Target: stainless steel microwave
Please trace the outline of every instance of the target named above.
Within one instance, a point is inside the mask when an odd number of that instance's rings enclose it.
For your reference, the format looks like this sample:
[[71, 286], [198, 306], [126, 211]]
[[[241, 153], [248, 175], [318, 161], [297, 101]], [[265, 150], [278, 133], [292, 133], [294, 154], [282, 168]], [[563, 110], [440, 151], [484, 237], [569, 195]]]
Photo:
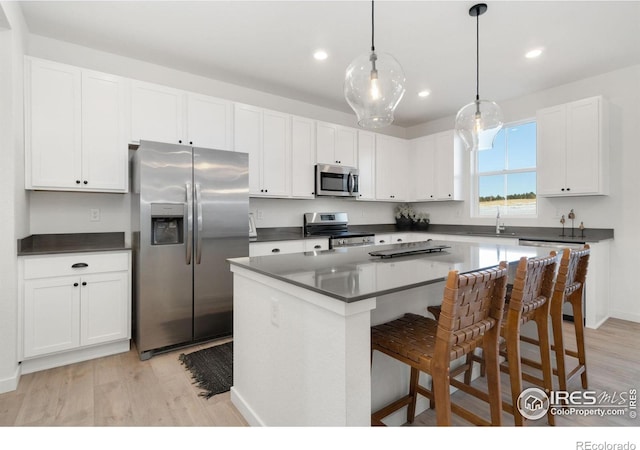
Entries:
[[357, 197], [359, 194], [359, 174], [358, 169], [352, 167], [323, 164], [317, 164], [315, 172], [315, 196], [321, 196], [344, 197]]

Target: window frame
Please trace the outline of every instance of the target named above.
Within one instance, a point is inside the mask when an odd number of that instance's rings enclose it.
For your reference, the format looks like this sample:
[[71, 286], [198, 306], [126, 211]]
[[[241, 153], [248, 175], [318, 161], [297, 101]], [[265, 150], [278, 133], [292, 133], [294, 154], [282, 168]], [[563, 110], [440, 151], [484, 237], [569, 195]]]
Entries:
[[[473, 151], [470, 160], [472, 177], [471, 188], [471, 199], [472, 197], [470, 217], [475, 218], [486, 219], [492, 217], [488, 215], [480, 215], [479, 194], [480, 189], [479, 185], [481, 176], [507, 175], [521, 173], [534, 173], [536, 178], [536, 210], [535, 214], [507, 214], [501, 210], [500, 214], [502, 218], [517, 219], [537, 219], [539, 212], [539, 197], [537, 191], [538, 170], [537, 159], [537, 147], [536, 149], [536, 161], [535, 166], [527, 168], [515, 169], [507, 169], [495, 171], [479, 172], [478, 167], [478, 163], [479, 151]], [[536, 116], [504, 124], [502, 129], [519, 126], [525, 124], [536, 123], [536, 136], [537, 134], [537, 125]], [[508, 145], [507, 147], [507, 156], [508, 154]], [[537, 138], [536, 140], [536, 148], [537, 146]]]

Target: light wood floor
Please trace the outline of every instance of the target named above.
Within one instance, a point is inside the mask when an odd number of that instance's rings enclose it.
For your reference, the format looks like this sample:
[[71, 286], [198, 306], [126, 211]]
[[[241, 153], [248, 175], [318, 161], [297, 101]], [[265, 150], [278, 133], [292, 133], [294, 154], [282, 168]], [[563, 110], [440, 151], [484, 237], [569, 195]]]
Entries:
[[[200, 391], [193, 383], [189, 373], [178, 360], [178, 355], [227, 341], [223, 340], [156, 356], [141, 363], [134, 348], [127, 353], [61, 367], [22, 376], [17, 390], [0, 395], [0, 426], [116, 426], [121, 427], [162, 426], [166, 427], [189, 426], [214, 426], [231, 427], [248, 425], [230, 401], [229, 392], [206, 399], [197, 395]], [[587, 349], [590, 389], [620, 392], [640, 387], [640, 324], [615, 319], [611, 319], [597, 330], [587, 330]], [[633, 420], [626, 417], [556, 417], [557, 426], [619, 426], [640, 425], [639, 419]], [[454, 400], [467, 407], [480, 406], [479, 412], [486, 410], [485, 405], [456, 392]], [[435, 424], [435, 413], [427, 411], [416, 418], [415, 425], [429, 426]], [[537, 426], [546, 426], [546, 419], [528, 423]], [[503, 377], [503, 392], [509, 392], [508, 380]], [[504, 413], [504, 424], [510, 425], [514, 420]], [[456, 425], [468, 426], [466, 422], [456, 419]], [[572, 387], [579, 390], [579, 381], [574, 381]]]

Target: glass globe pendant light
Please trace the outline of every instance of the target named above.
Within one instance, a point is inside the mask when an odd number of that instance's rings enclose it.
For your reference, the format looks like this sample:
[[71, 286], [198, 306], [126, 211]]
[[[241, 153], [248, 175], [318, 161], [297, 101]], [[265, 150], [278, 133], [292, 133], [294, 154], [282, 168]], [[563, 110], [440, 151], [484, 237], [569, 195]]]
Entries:
[[455, 128], [457, 133], [464, 142], [466, 146], [469, 150], [483, 150], [492, 148], [495, 136], [499, 132], [503, 125], [503, 117], [501, 109], [495, 102], [488, 100], [481, 100], [479, 94], [479, 16], [486, 12], [487, 8], [487, 4], [481, 3], [471, 7], [469, 11], [469, 15], [476, 18], [477, 25], [476, 36], [476, 55], [477, 59], [476, 68], [476, 96], [475, 101], [464, 106], [457, 114], [455, 121]]
[[371, 4], [371, 51], [358, 57], [351, 62], [346, 71], [344, 86], [345, 99], [357, 115], [358, 125], [363, 128], [375, 129], [391, 125], [394, 120], [394, 112], [405, 91], [405, 76], [402, 68], [394, 57], [386, 53], [376, 52], [374, 42], [374, 0]]

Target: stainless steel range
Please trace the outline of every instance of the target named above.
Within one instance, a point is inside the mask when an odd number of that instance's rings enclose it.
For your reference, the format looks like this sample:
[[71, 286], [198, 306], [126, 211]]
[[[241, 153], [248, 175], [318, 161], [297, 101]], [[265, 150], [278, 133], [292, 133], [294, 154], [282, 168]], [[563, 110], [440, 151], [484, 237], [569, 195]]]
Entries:
[[349, 247], [351, 246], [372, 245], [375, 241], [373, 233], [359, 232], [351, 232], [348, 228], [348, 218], [347, 213], [341, 212], [304, 213], [304, 231], [306, 236], [324, 236], [329, 237], [329, 248]]

